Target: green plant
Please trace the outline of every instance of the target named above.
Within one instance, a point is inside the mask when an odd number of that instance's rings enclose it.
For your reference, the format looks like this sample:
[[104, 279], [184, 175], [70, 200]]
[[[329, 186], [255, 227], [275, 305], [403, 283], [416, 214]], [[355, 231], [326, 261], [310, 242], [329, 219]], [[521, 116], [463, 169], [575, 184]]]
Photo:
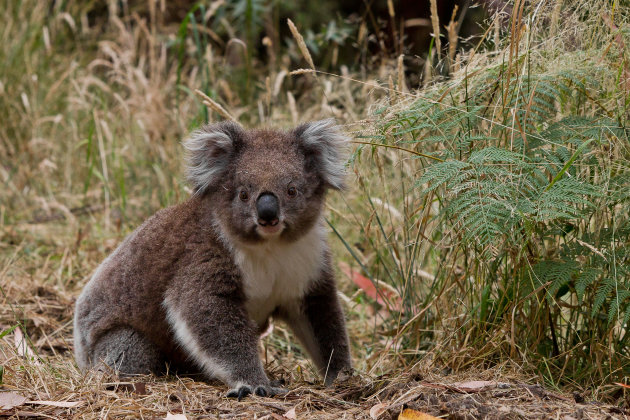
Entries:
[[[368, 250], [356, 257], [374, 279], [381, 279], [396, 287], [404, 301], [400, 315], [390, 320], [401, 352], [415, 356], [432, 350], [446, 364], [459, 369], [482, 359], [485, 364], [499, 363], [508, 356], [515, 361], [532, 362], [549, 382], [556, 385], [575, 380], [582, 382], [630, 376], [629, 328], [630, 312], [630, 137], [627, 115], [622, 109], [609, 110], [630, 100], [630, 93], [611, 83], [625, 67], [613, 58], [601, 60], [598, 49], [583, 44], [573, 52], [562, 53], [535, 39], [521, 42], [521, 34], [510, 33], [512, 43], [497, 60], [487, 59], [456, 74], [453, 80], [438, 82], [422, 90], [418, 98], [376, 110], [377, 129], [363, 136], [388, 148], [372, 147], [371, 159], [378, 165], [378, 177], [362, 171], [361, 191], [365, 194], [370, 212], [367, 224], [361, 220], [361, 239]], [[622, 33], [604, 34], [588, 34], [603, 43]], [[535, 23], [534, 7], [525, 19]], [[630, 43], [626, 33], [622, 45]], [[371, 197], [382, 196], [379, 204]], [[519, 55], [517, 45], [526, 50]]]

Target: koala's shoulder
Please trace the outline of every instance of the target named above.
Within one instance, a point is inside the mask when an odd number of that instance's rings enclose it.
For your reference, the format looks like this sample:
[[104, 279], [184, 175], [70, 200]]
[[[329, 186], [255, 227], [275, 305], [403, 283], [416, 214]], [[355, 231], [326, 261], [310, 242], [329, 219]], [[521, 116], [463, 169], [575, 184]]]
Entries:
[[161, 210], [147, 220], [139, 230], [137, 237], [144, 247], [156, 248], [151, 255], [157, 256], [162, 255], [173, 260], [174, 278], [179, 283], [183, 283], [195, 289], [194, 284], [201, 283], [207, 286], [212, 284], [213, 290], [222, 293], [228, 293], [233, 292], [240, 287], [239, 272], [233, 260], [232, 254], [225, 244], [215, 226], [212, 204], [209, 200], [199, 197], [194, 197], [183, 203]]
[[150, 242], [156, 244], [163, 244], [166, 242], [171, 242], [180, 238], [184, 240], [189, 237], [194, 233], [198, 231], [198, 225], [202, 222], [199, 219], [200, 210], [198, 200], [191, 199], [185, 202], [162, 209], [158, 211], [143, 222], [132, 235], [135, 242]]

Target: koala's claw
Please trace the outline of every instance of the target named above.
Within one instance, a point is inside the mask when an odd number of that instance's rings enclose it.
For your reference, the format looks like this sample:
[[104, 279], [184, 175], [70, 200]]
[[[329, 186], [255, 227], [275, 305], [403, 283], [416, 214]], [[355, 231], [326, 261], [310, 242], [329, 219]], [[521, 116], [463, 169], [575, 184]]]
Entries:
[[269, 393], [267, 389], [266, 388], [262, 386], [258, 386], [255, 390], [255, 395], [263, 397], [267, 397]]
[[251, 387], [244, 385], [237, 388], [229, 390], [227, 394], [225, 395], [229, 398], [237, 398], [238, 401], [240, 401], [247, 396], [252, 393]]
[[240, 386], [240, 387], [229, 390], [226, 396], [229, 398], [237, 398], [238, 401], [240, 401], [248, 395], [253, 394], [257, 396], [266, 397], [272, 397], [276, 395], [280, 395], [284, 394], [288, 392], [288, 390], [284, 388], [272, 386], [266, 386], [262, 385], [256, 386], [252, 391], [252, 387], [245, 385]]

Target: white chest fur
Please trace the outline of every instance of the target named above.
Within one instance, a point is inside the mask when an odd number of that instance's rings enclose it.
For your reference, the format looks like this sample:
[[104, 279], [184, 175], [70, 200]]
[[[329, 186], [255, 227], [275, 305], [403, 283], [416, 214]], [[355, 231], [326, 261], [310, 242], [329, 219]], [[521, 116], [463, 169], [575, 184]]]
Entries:
[[322, 226], [316, 225], [311, 231], [295, 242], [286, 244], [273, 241], [257, 246], [233, 248], [234, 258], [243, 275], [245, 293], [248, 299], [246, 305], [249, 315], [258, 325], [262, 325], [277, 306], [289, 303], [304, 296], [309, 286], [319, 276], [323, 261], [325, 246], [325, 232]]

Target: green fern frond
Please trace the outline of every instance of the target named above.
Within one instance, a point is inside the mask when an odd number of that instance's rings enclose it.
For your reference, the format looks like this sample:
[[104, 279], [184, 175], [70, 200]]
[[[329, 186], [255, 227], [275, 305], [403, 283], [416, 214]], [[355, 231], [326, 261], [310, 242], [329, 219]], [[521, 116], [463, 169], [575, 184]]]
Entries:
[[536, 202], [537, 212], [536, 219], [539, 221], [546, 221], [552, 219], [575, 218], [581, 216], [584, 212], [580, 206], [587, 207], [592, 207], [592, 201], [586, 198], [597, 196], [599, 193], [593, 185], [581, 182], [573, 178], [566, 177], [557, 182], [548, 190], [542, 192]]
[[542, 261], [533, 267], [534, 276], [540, 286], [549, 283], [547, 287], [547, 299], [552, 302], [560, 288], [568, 284], [579, 268], [575, 262], [571, 261]]
[[427, 188], [423, 192], [424, 195], [434, 190], [446, 182], [450, 180], [461, 170], [468, 166], [468, 163], [455, 160], [451, 160], [449, 161], [441, 162], [437, 164], [430, 166], [431, 170], [425, 171], [425, 174], [418, 179], [415, 184], [416, 187], [420, 187], [425, 184], [429, 184]]
[[585, 292], [587, 288], [595, 283], [597, 279], [601, 276], [603, 272], [601, 268], [593, 267], [587, 267], [581, 271], [576, 280], [575, 287], [577, 296], [580, 303], [582, 303]]
[[621, 314], [626, 307], [630, 308], [630, 304], [624, 306], [624, 304], [629, 297], [630, 299], [630, 290], [618, 290], [611, 300], [609, 309], [608, 314], [608, 323], [612, 322], [616, 317], [621, 319]]
[[509, 163], [517, 165], [523, 165], [529, 159], [521, 154], [513, 152], [512, 151], [496, 147], [487, 147], [480, 150], [473, 151], [468, 160], [469, 163], [480, 164], [491, 162]]
[[593, 303], [593, 306], [591, 312], [591, 316], [594, 317], [596, 316], [602, 307], [608, 296], [613, 291], [615, 287], [615, 282], [613, 278], [607, 277], [601, 281], [600, 285], [597, 290]]

